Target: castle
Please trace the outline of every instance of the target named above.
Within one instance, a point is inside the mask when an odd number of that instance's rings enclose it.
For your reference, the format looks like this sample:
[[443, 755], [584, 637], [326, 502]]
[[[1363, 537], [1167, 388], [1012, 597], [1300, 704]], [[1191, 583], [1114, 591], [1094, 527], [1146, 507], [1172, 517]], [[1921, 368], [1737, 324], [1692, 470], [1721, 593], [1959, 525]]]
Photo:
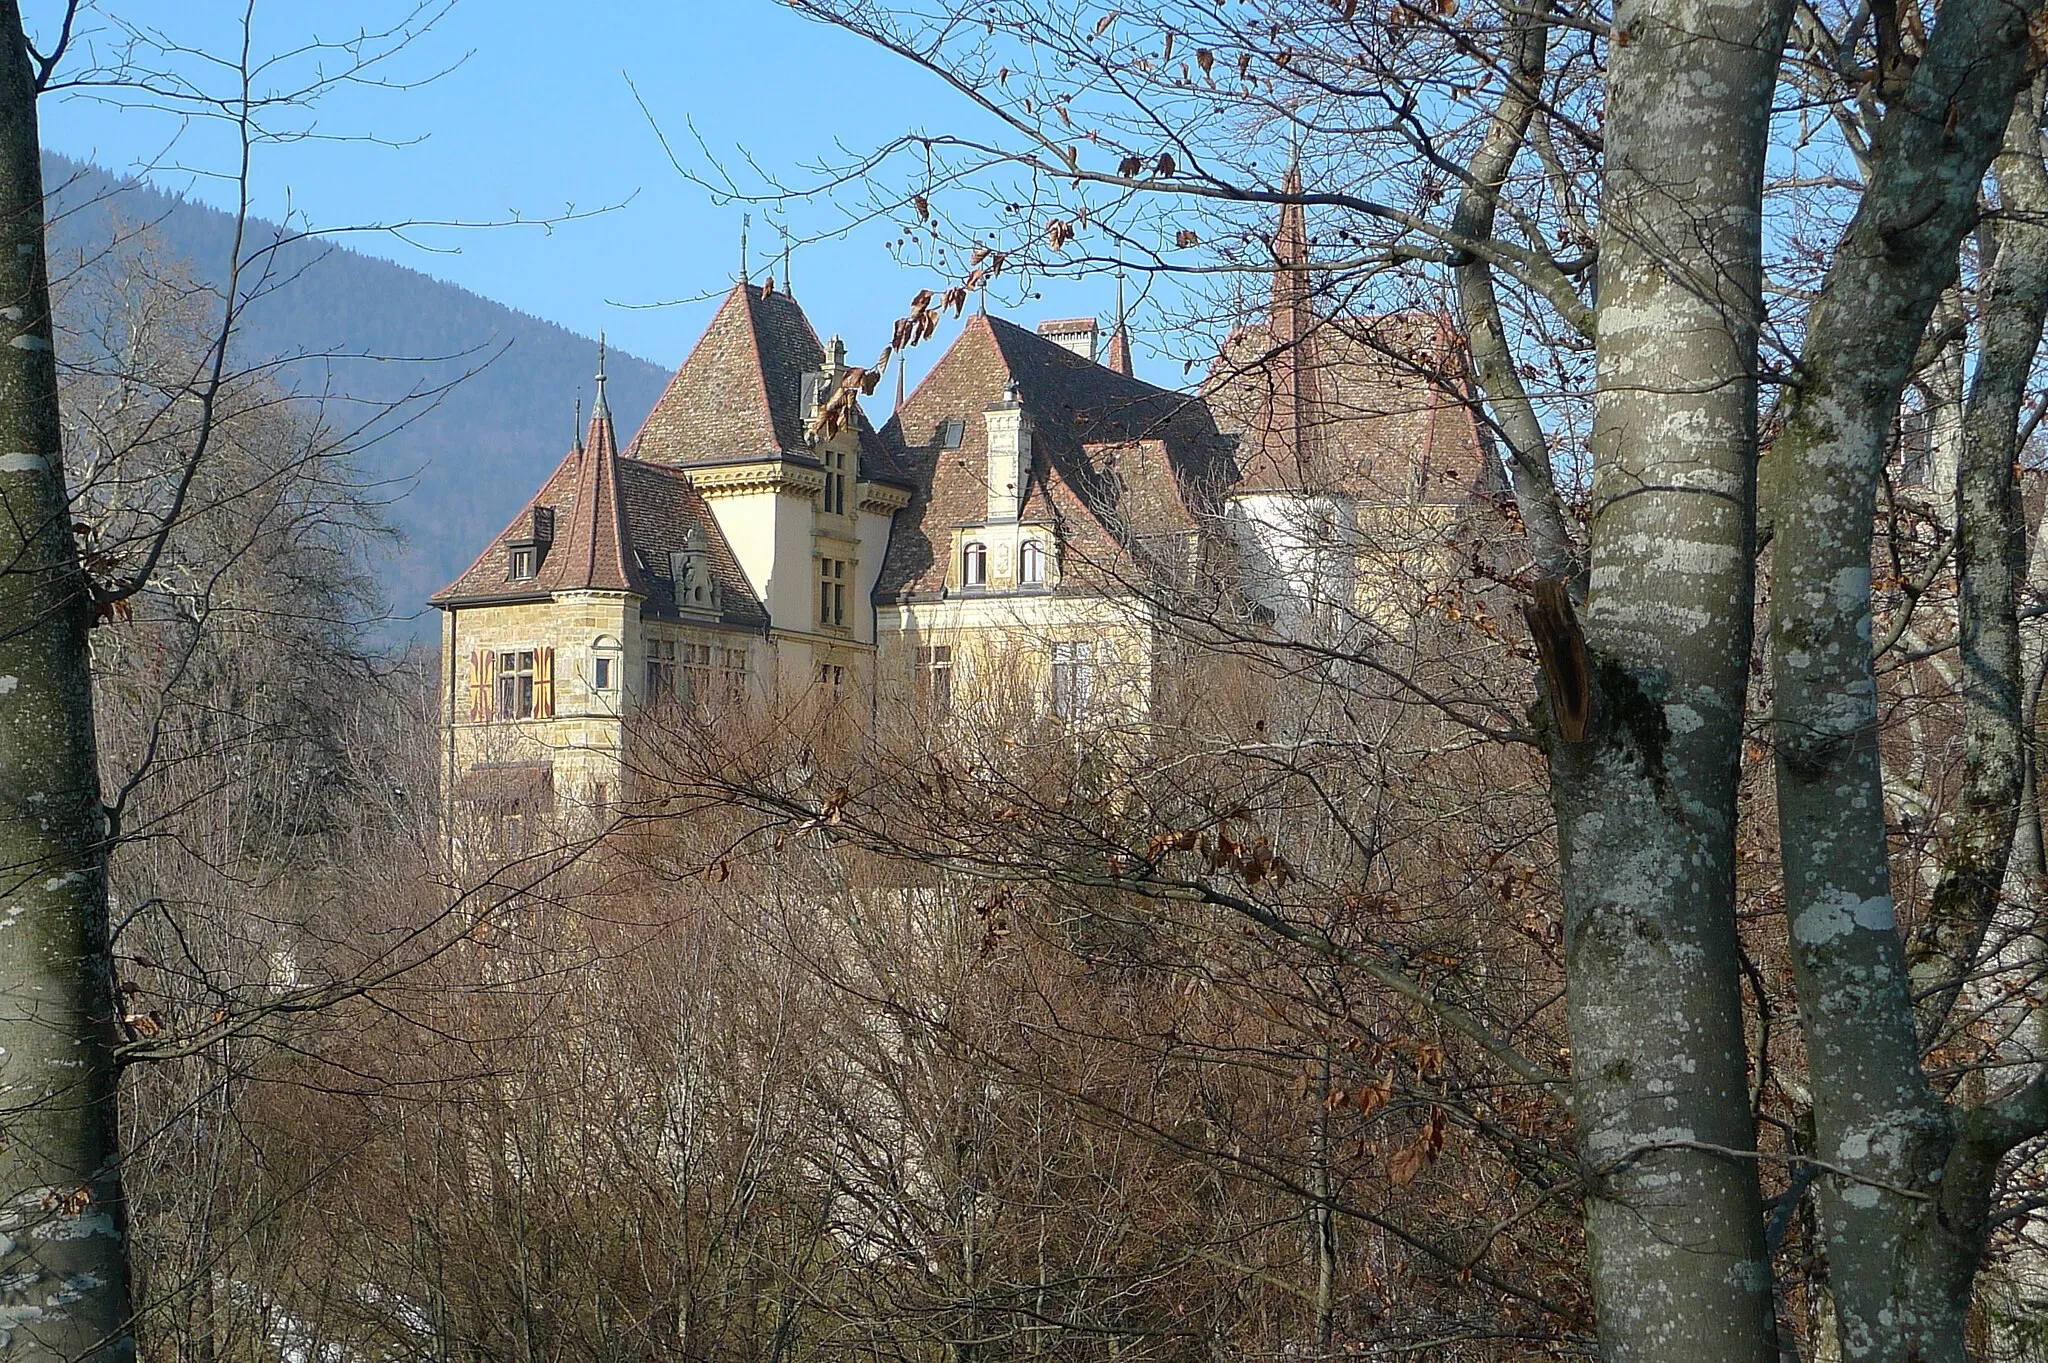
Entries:
[[657, 705], [718, 706], [807, 693], [857, 704], [902, 697], [939, 714], [1005, 697], [1075, 724], [1098, 712], [1138, 713], [1154, 702], [1174, 591], [1223, 574], [1254, 629], [1314, 639], [1389, 606], [1385, 548], [1428, 545], [1468, 507], [1488, 504], [1506, 488], [1500, 464], [1462, 391], [1461, 350], [1436, 315], [1330, 316], [1314, 308], [1302, 209], [1281, 215], [1267, 315], [1233, 335], [1200, 391], [1174, 392], [1135, 378], [1122, 322], [1105, 338], [1094, 319], [1042, 322], [1033, 331], [978, 313], [879, 430], [858, 410], [836, 430], [817, 416], [849, 373], [841, 343], [822, 343], [788, 288], [738, 282], [633, 439], [620, 444], [600, 377], [587, 431], [508, 527], [431, 603], [441, 610], [442, 757], [446, 798], [513, 820], [602, 810], [627, 798], [635, 715]]

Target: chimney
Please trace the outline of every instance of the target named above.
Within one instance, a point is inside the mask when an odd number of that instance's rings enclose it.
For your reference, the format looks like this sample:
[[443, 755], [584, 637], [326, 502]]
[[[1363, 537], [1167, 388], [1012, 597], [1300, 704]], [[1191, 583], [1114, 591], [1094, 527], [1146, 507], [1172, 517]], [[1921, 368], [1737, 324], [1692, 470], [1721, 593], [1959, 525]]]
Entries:
[[1031, 467], [1031, 421], [1023, 409], [1017, 384], [1013, 380], [1006, 388], [1003, 399], [985, 408], [987, 439], [987, 521], [991, 523], [1013, 523], [1018, 519], [1024, 487]]
[[1097, 360], [1098, 324], [1093, 317], [1042, 321], [1037, 327], [1037, 334], [1093, 363]]

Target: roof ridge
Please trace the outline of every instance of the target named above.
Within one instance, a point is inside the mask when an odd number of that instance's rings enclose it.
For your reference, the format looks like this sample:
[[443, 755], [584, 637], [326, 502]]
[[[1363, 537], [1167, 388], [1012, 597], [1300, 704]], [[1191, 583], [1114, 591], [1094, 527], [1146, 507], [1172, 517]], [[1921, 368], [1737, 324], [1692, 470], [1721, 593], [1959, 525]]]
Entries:
[[492, 535], [471, 562], [443, 588], [429, 597], [429, 603], [462, 598], [457, 589], [474, 573], [485, 567], [486, 563], [522, 525], [540, 503], [543, 496], [569, 468], [571, 461], [580, 457], [581, 451], [573, 446], [528, 497], [501, 530]]
[[[1084, 362], [1122, 382], [1142, 388], [1149, 395], [1183, 398], [1198, 396], [1181, 390], [1165, 388], [1133, 374], [1124, 373], [1098, 361], [1087, 359], [1030, 329], [1003, 318], [983, 315], [1000, 351], [1004, 346], [1004, 337], [996, 324], [1032, 344], [1047, 347], [1049, 351], [1057, 351], [1063, 356], [1081, 358]], [[1006, 368], [1014, 364], [1014, 357], [1005, 351], [1002, 355]]]
[[[774, 417], [773, 397], [769, 390], [763, 351], [763, 345], [760, 321], [755, 311], [757, 300], [754, 286], [742, 280], [739, 286], [745, 300], [747, 350], [751, 365], [761, 412], [770, 433], [775, 439], [779, 451], [781, 446], [780, 433], [777, 429]], [[799, 317], [804, 316], [798, 308]]]
[[625, 450], [639, 450], [648, 438], [649, 429], [664, 412], [673, 397], [682, 401], [688, 394], [682, 387], [685, 378], [700, 361], [711, 363], [707, 356], [714, 348], [726, 342], [718, 323], [737, 307], [743, 324], [743, 346], [747, 352], [751, 383], [759, 402], [758, 410], [771, 440], [780, 448], [762, 356], [761, 329], [755, 311], [757, 288], [743, 279], [728, 292], [645, 416]]

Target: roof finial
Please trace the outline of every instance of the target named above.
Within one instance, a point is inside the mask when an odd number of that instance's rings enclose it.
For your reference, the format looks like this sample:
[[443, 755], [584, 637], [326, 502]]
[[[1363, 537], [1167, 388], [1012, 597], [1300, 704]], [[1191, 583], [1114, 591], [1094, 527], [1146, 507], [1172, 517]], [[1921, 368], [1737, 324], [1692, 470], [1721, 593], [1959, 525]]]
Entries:
[[782, 261], [783, 288], [784, 294], [793, 298], [793, 290], [790, 273], [791, 249], [791, 241], [786, 224], [779, 224], [783, 244]]
[[751, 219], [750, 214], [743, 214], [743, 222], [740, 237], [740, 283], [745, 284], [750, 282], [750, 272], [748, 258], [748, 231], [750, 227]]
[[584, 451], [583, 421], [581, 414], [581, 400], [579, 392], [574, 400], [575, 420], [574, 449], [580, 456]]
[[893, 411], [900, 412], [904, 404], [905, 398], [905, 368], [900, 356], [892, 356], [896, 371], [895, 376], [895, 402]]
[[598, 365], [595, 377], [596, 390], [593, 405], [593, 421], [601, 417], [606, 419], [610, 416], [606, 392], [606, 337], [601, 331], [599, 343]]

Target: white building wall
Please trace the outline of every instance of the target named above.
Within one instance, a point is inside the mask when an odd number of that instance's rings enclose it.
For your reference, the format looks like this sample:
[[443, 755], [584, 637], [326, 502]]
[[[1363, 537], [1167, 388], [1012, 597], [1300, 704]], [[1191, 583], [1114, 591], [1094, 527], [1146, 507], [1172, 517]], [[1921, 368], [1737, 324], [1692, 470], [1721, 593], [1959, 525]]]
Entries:
[[1230, 499], [1226, 519], [1244, 562], [1244, 587], [1254, 602], [1272, 613], [1274, 626], [1283, 636], [1300, 637], [1326, 630], [1351, 608], [1355, 596], [1358, 530], [1355, 506], [1343, 497], [1290, 493], [1246, 493]]

